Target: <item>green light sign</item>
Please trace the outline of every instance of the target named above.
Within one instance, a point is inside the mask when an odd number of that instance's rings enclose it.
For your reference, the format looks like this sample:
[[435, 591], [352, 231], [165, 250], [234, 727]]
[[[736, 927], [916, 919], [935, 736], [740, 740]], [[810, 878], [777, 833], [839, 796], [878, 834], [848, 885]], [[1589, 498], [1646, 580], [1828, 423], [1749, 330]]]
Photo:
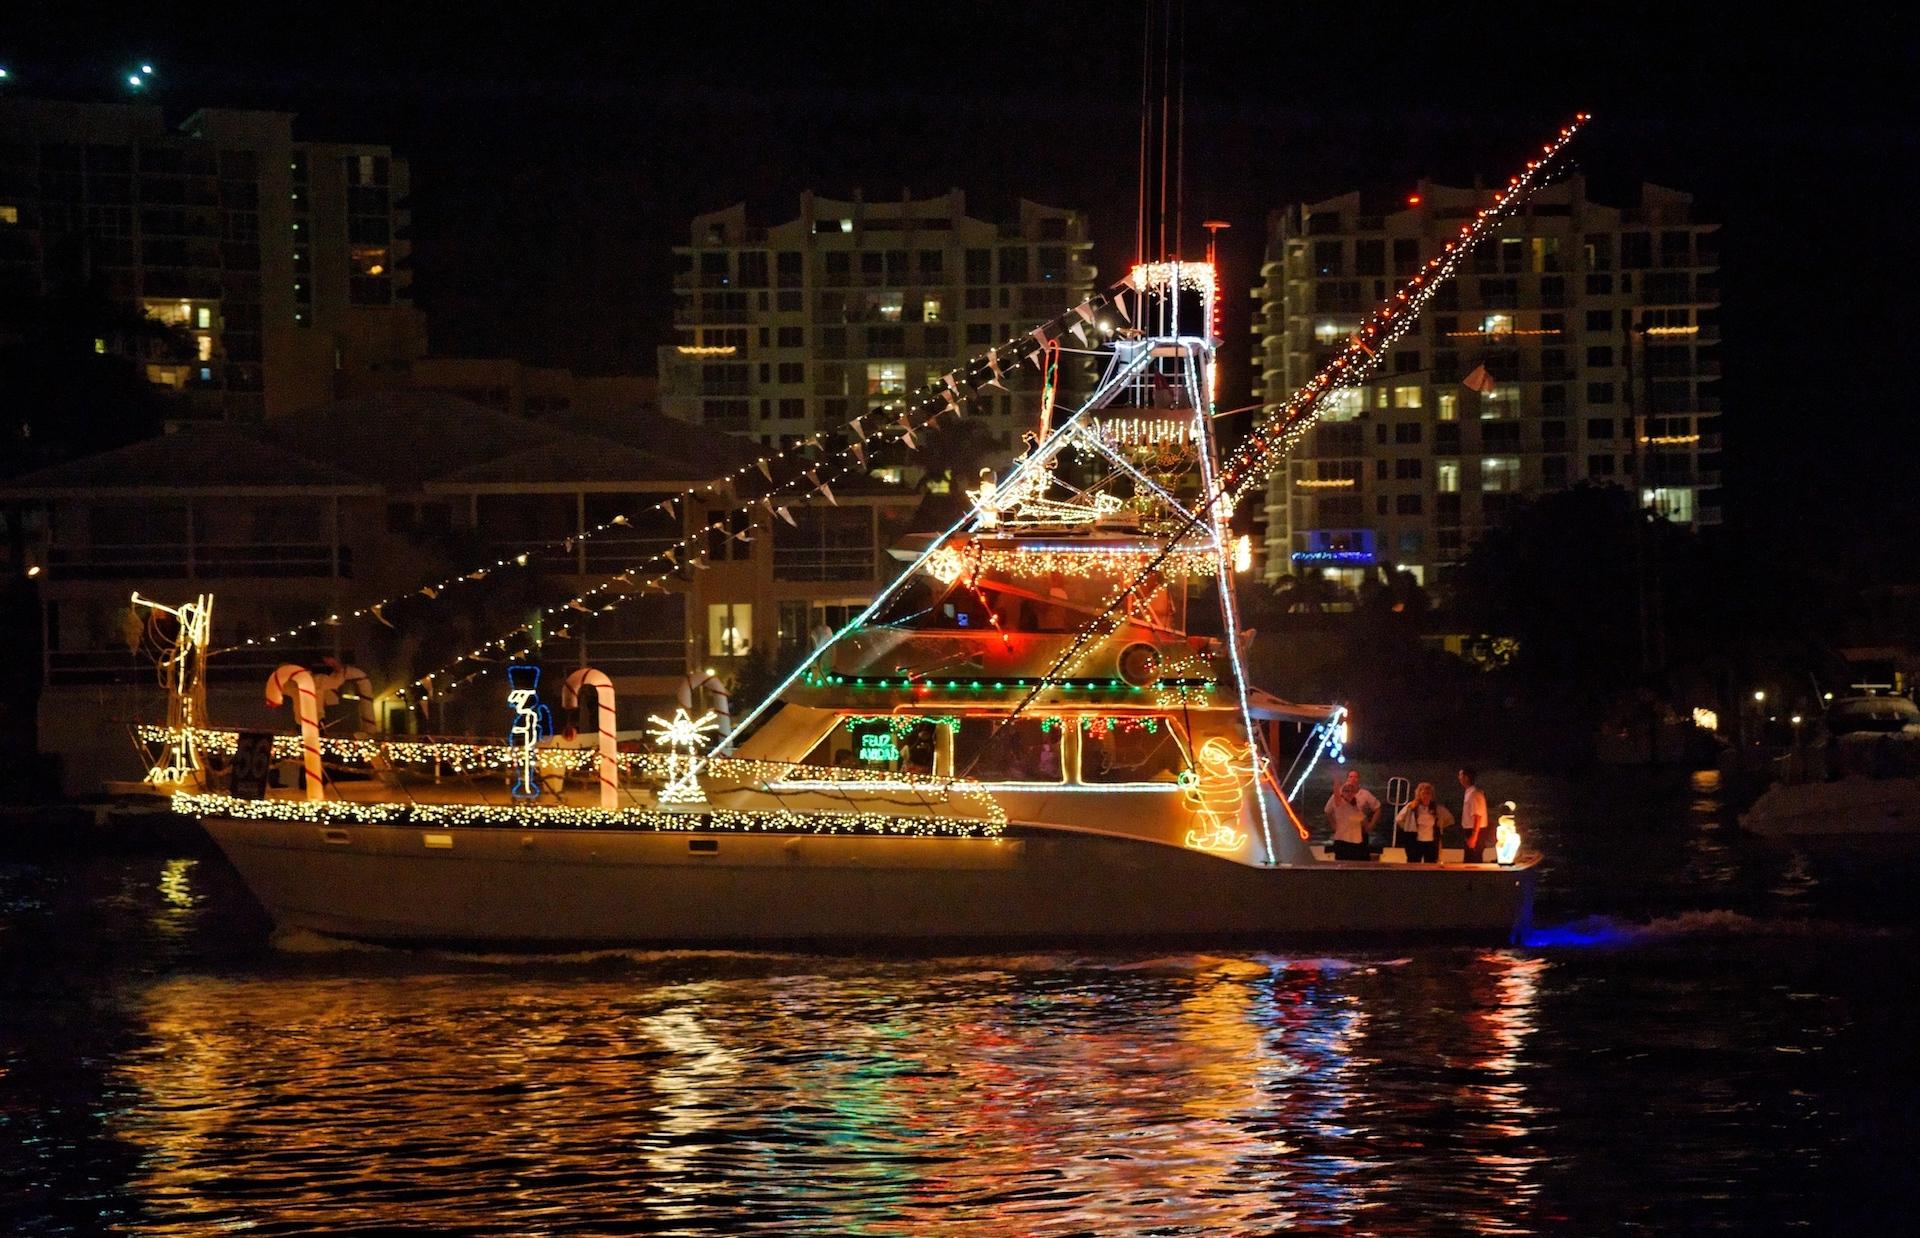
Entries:
[[898, 761], [900, 754], [891, 732], [885, 731], [860, 735], [860, 749], [858, 759], [863, 762], [889, 762]]

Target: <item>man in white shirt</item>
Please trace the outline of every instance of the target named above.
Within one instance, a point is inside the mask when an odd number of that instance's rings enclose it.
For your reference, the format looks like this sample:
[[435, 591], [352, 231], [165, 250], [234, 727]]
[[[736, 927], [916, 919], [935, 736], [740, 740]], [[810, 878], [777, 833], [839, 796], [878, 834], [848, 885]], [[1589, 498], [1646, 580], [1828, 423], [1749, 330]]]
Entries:
[[1463, 789], [1463, 805], [1460, 822], [1464, 840], [1466, 862], [1479, 862], [1482, 857], [1482, 849], [1490, 837], [1487, 803], [1484, 793], [1476, 784], [1476, 770], [1470, 766], [1463, 766], [1458, 772], [1458, 780]]
[[1324, 811], [1333, 831], [1333, 859], [1365, 861], [1371, 859], [1368, 840], [1381, 806], [1377, 798], [1360, 786], [1360, 777], [1357, 770], [1351, 770], [1327, 802]]

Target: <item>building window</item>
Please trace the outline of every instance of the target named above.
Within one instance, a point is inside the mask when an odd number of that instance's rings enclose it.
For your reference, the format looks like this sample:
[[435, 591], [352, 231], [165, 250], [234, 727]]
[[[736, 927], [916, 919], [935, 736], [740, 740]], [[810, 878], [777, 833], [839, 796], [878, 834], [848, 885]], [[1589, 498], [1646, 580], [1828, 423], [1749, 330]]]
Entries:
[[1484, 315], [1480, 329], [1483, 334], [1495, 336], [1512, 334], [1514, 329], [1513, 318], [1512, 314], [1497, 313]]
[[1419, 385], [1403, 385], [1392, 388], [1392, 407], [1403, 409], [1419, 408], [1423, 406], [1423, 387]]
[[1437, 397], [1437, 419], [1444, 422], [1456, 421], [1458, 416], [1458, 397], [1457, 393], [1449, 391], [1440, 393]]
[[1323, 400], [1325, 411], [1320, 420], [1334, 422], [1352, 421], [1360, 416], [1364, 406], [1364, 390], [1357, 388], [1339, 388], [1329, 393]]
[[1610, 454], [1597, 454], [1587, 456], [1587, 472], [1590, 477], [1612, 477], [1615, 473], [1615, 457]]
[[1589, 418], [1586, 423], [1586, 434], [1589, 439], [1598, 440], [1611, 440], [1614, 436], [1614, 423], [1612, 418]]
[[1394, 442], [1401, 445], [1418, 444], [1422, 441], [1422, 424], [1417, 422], [1395, 423], [1394, 430]]
[[1613, 351], [1611, 346], [1592, 346], [1587, 349], [1586, 362], [1589, 367], [1611, 367], [1613, 363]]
[[1000, 282], [1004, 284], [1021, 284], [1029, 281], [1029, 253], [1025, 247], [1004, 247], [999, 250], [999, 260]]
[[1436, 461], [1435, 478], [1435, 488], [1438, 493], [1447, 494], [1458, 494], [1461, 487], [1461, 466], [1458, 460], [1443, 460]]
[[906, 368], [904, 362], [874, 362], [867, 365], [867, 395], [872, 396], [895, 396], [904, 395], [906, 391]]
[[1610, 309], [1588, 310], [1585, 316], [1585, 325], [1587, 330], [1591, 332], [1610, 332], [1613, 328], [1613, 314]]
[[783, 384], [796, 384], [804, 382], [804, 362], [780, 362], [778, 368], [778, 381]]
[[1423, 496], [1417, 493], [1398, 494], [1394, 499], [1395, 514], [1403, 516], [1421, 515], [1423, 511]]
[[1488, 456], [1481, 459], [1481, 491], [1489, 493], [1513, 493], [1519, 490], [1519, 458], [1512, 456]]
[[1490, 392], [1483, 393], [1480, 405], [1480, 416], [1482, 420], [1502, 419], [1517, 417], [1520, 411], [1520, 387], [1516, 384], [1499, 384]]
[[1612, 404], [1615, 399], [1615, 393], [1614, 384], [1607, 382], [1589, 382], [1587, 386], [1587, 404]]
[[1563, 489], [1567, 487], [1569, 480], [1568, 458], [1560, 455], [1551, 455], [1542, 458], [1542, 480], [1545, 487], [1551, 489]]
[[1519, 421], [1508, 420], [1506, 421], [1490, 421], [1484, 424], [1482, 430], [1482, 445], [1485, 450], [1518, 450], [1521, 444], [1521, 425]]
[[938, 297], [925, 297], [922, 303], [922, 321], [928, 323], [936, 323], [942, 321], [943, 313], [943, 300]]
[[708, 650], [711, 655], [719, 657], [733, 657], [744, 656], [750, 651], [752, 638], [752, 607], [750, 603], [724, 602], [708, 605]]
[[1691, 523], [1694, 518], [1694, 492], [1688, 488], [1661, 488], [1645, 490], [1642, 495], [1643, 503], [1656, 513], [1678, 523]]
[[1421, 458], [1415, 457], [1396, 459], [1394, 463], [1394, 472], [1396, 480], [1418, 480], [1422, 478], [1423, 472], [1423, 462]]

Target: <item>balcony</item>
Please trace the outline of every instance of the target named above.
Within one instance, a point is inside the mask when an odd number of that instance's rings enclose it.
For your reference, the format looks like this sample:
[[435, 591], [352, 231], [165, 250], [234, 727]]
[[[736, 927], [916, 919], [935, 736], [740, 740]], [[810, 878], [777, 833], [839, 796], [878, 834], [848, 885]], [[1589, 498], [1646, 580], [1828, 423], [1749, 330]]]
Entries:
[[688, 670], [685, 639], [677, 638], [606, 639], [595, 638], [587, 641], [583, 653], [588, 664], [614, 678], [637, 677], [679, 677]]
[[[156, 667], [151, 657], [130, 652], [123, 646], [101, 649], [49, 650], [45, 656], [46, 683], [50, 686], [123, 684], [153, 686]], [[233, 649], [207, 661], [207, 681], [214, 683], [261, 683], [280, 664], [291, 662], [312, 667], [336, 652], [331, 646], [292, 646], [279, 645]], [[351, 662], [351, 651], [342, 651]]]
[[776, 547], [773, 552], [773, 576], [775, 580], [785, 582], [846, 582], [869, 581], [877, 578], [874, 552], [871, 547]]
[[[166, 543], [158, 544], [95, 544], [82, 547], [54, 546], [49, 549], [49, 569], [58, 576], [70, 579], [205, 579], [263, 577], [324, 577], [334, 575], [335, 548], [328, 543], [254, 543], [239, 545]], [[339, 548], [339, 576], [351, 576], [349, 547]]]

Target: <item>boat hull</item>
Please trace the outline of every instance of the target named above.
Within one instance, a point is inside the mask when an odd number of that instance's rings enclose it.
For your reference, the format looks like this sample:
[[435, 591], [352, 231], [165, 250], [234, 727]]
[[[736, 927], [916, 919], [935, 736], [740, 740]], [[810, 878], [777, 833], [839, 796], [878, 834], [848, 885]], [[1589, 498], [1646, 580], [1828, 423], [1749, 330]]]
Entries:
[[1142, 840], [1018, 828], [1003, 838], [967, 838], [484, 829], [426, 830], [379, 825], [341, 826], [212, 817], [202, 823], [279, 926], [366, 941], [504, 946], [929, 943], [943, 941], [1071, 941], [1186, 938], [1266, 940], [1317, 935], [1440, 937], [1506, 942], [1524, 931], [1532, 905], [1534, 867], [1337, 864], [1259, 867]]

